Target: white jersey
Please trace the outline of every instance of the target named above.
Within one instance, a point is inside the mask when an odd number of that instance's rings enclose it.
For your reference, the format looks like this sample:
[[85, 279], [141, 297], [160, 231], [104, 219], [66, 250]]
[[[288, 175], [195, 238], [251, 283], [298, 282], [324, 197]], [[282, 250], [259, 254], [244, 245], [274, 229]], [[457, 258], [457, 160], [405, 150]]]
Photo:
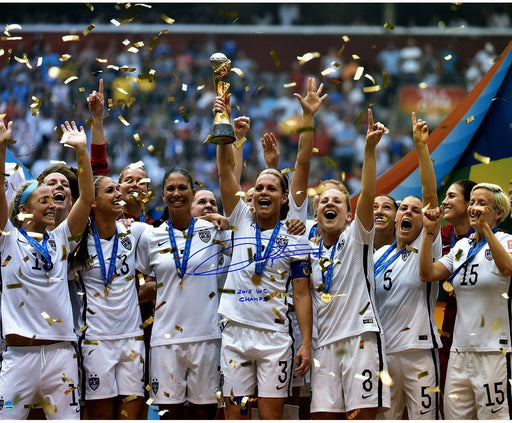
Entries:
[[[439, 282], [426, 283], [421, 281], [419, 274], [419, 256], [424, 230], [419, 235], [392, 263], [375, 277], [379, 317], [383, 328], [386, 350], [387, 354], [412, 349], [425, 349], [438, 348], [441, 344], [434, 316], [435, 307], [439, 289]], [[442, 252], [441, 236], [439, 232], [432, 246], [432, 253], [435, 261], [441, 256]], [[390, 246], [388, 245], [382, 247], [373, 254], [375, 264]], [[387, 258], [391, 258], [397, 251], [396, 247]]]
[[71, 240], [71, 234], [66, 219], [57, 228], [49, 232], [48, 251], [52, 261], [52, 267], [48, 272], [44, 270], [42, 256], [9, 221], [5, 229], [10, 234], [0, 236], [0, 246], [2, 266], [2, 328], [3, 336], [15, 334], [28, 338], [34, 338], [43, 340], [76, 341], [76, 337], [73, 330], [73, 318], [67, 280], [67, 255], [76, 247], [76, 242]]
[[[508, 352], [512, 351], [511, 346], [511, 311], [509, 299], [512, 295], [510, 291], [511, 276], [502, 276], [495, 264], [488, 244], [486, 244], [467, 265], [458, 272], [452, 281], [457, 301], [457, 310], [451, 351], [474, 352], [500, 351], [503, 349]], [[451, 272], [458, 268], [466, 259], [472, 244], [468, 238], [464, 238], [457, 242], [447, 255], [441, 258], [440, 262]], [[496, 232], [496, 237], [508, 253], [512, 253], [512, 235], [502, 232]]]
[[79, 320], [80, 327], [86, 327], [85, 334], [85, 339], [92, 340], [112, 340], [143, 335], [143, 331], [140, 327], [142, 323], [139, 306], [137, 287], [137, 278], [135, 273], [136, 255], [139, 240], [147, 225], [143, 223], [135, 222], [128, 229], [120, 222], [116, 222], [117, 235], [109, 239], [100, 239], [105, 269], [108, 275], [114, 241], [117, 237], [118, 246], [114, 276], [106, 289], [93, 234], [88, 235], [88, 245], [89, 256], [92, 260], [90, 269], [79, 269], [80, 281], [84, 294], [82, 298], [81, 310]]
[[[177, 271], [168, 232], [168, 221], [156, 228], [148, 226], [141, 238], [137, 255], [137, 269], [147, 275], [154, 271], [157, 286], [154, 320], [151, 339], [151, 347], [165, 345], [216, 339], [220, 339], [219, 318], [217, 312], [219, 298], [217, 282], [217, 276], [219, 259], [222, 255], [222, 244], [218, 241], [223, 241], [224, 231], [218, 231], [213, 224], [202, 219], [196, 219], [187, 268], [181, 284]], [[186, 241], [186, 232], [173, 228], [180, 259], [182, 259]]]
[[[225, 317], [237, 323], [246, 325], [256, 328], [284, 332], [289, 332], [289, 323], [287, 318], [289, 293], [287, 292], [292, 261], [306, 259], [309, 252], [309, 244], [305, 235], [301, 236], [287, 234], [286, 224], [282, 222], [281, 227], [261, 277], [260, 283], [255, 284], [252, 279], [255, 274], [256, 228], [251, 212], [246, 204], [240, 199], [229, 219], [230, 223], [238, 228], [234, 235], [234, 244], [230, 269], [220, 301], [219, 312]], [[266, 247], [271, 237], [273, 229], [261, 231], [262, 247]]]
[[316, 251], [310, 254], [313, 282], [312, 296], [314, 305], [316, 323], [318, 327], [318, 339], [315, 347], [321, 347], [339, 340], [358, 335], [365, 332], [380, 332], [380, 328], [375, 305], [375, 284], [373, 276], [373, 246], [374, 228], [368, 233], [357, 216], [354, 222], [341, 233], [336, 244], [327, 249], [322, 245], [321, 255], [324, 263], [325, 275], [327, 274], [327, 267], [333, 252], [333, 270], [331, 284], [327, 297], [322, 288], [322, 269], [319, 263], [319, 245], [311, 242], [311, 248]]

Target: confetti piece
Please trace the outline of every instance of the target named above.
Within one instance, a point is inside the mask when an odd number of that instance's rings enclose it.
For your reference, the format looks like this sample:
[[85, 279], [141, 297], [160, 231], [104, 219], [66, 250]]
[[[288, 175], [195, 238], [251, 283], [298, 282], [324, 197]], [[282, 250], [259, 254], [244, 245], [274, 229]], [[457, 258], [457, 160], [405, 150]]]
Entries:
[[428, 371], [425, 371], [418, 374], [418, 379], [420, 379], [428, 375], [429, 374]]
[[41, 314], [43, 318], [47, 321], [50, 326], [54, 325], [53, 324], [53, 321], [48, 314], [44, 310]]
[[381, 88], [380, 85], [375, 85], [373, 86], [367, 87], [363, 87], [363, 92], [366, 93], [376, 92], [380, 91]]
[[184, 106], [181, 106], [179, 109], [181, 115], [184, 121], [187, 123], [189, 122], [188, 115], [187, 117], [186, 111]]
[[320, 57], [320, 53], [318, 52], [310, 52], [306, 53], [302, 56], [297, 56], [297, 60], [298, 60], [300, 65], [302, 65], [316, 58]]
[[3, 267], [5, 267], [10, 261], [12, 257], [9, 254], [1, 265]]
[[429, 85], [425, 82], [421, 82], [418, 84], [418, 88], [424, 90], [422, 89], [426, 89], [428, 86]]
[[365, 112], [364, 108], [359, 114], [354, 122], [354, 126], [356, 126], [361, 122], [363, 117], [364, 117], [365, 113]]
[[66, 36], [62, 36], [63, 43], [64, 42], [75, 41], [79, 41], [80, 38], [79, 35], [64, 35]]
[[406, 245], [406, 250], [410, 251], [417, 254], [419, 251], [419, 250], [409, 245]]
[[364, 71], [364, 67], [360, 66], [361, 67], [358, 67], [355, 74], [353, 79], [355, 80], [359, 80], [361, 77]]
[[393, 381], [389, 374], [386, 370], [383, 370], [379, 372], [379, 375], [380, 379], [385, 386], [391, 386], [393, 385]]
[[175, 23], [175, 19], [171, 18], [166, 15], [162, 13], [160, 16], [163, 21], [170, 25]]
[[291, 167], [293, 168], [286, 168], [281, 170], [282, 175], [283, 174], [291, 172], [294, 172], [295, 171], [295, 167]]
[[6, 285], [7, 289], [11, 289], [22, 288], [22, 283], [17, 283], [15, 284], [8, 284]]
[[474, 120], [474, 116], [471, 116], [467, 118], [466, 117], [465, 124], [466, 125], [470, 122]]
[[122, 25], [115, 19], [111, 19], [110, 21], [113, 25], [118, 26]]
[[313, 363], [316, 368], [320, 367], [320, 363], [319, 360], [318, 360], [314, 358], [313, 359]]
[[93, 24], [89, 25], [82, 33], [85, 37], [86, 36], [95, 28], [95, 25]]
[[142, 329], [146, 328], [148, 326], [153, 323], [155, 317], [151, 316], [143, 322], [139, 327]]
[[369, 74], [365, 74], [364, 77], [368, 79], [375, 85], [376, 83], [375, 79]]
[[392, 24], [388, 22], [386, 22], [383, 27], [387, 29], [394, 30], [395, 26]]
[[322, 159], [327, 162], [331, 166], [336, 168], [338, 165], [335, 161], [326, 156]]
[[487, 165], [490, 164], [491, 160], [490, 157], [483, 156], [476, 152], [474, 152], [473, 155], [474, 158], [482, 163]]
[[436, 387], [427, 387], [426, 391], [429, 392], [441, 392], [439, 386], [434, 386]]
[[366, 311], [368, 308], [370, 304], [368, 301], [367, 303], [359, 313], [361, 315], [363, 315]]
[[94, 7], [93, 5], [89, 3], [85, 3], [85, 5], [91, 10], [89, 11], [94, 11]]
[[236, 368], [236, 364], [233, 359], [230, 359], [229, 364], [233, 367], [231, 368]]
[[183, 332], [183, 328], [179, 327], [181, 326], [175, 325], [175, 329], [181, 333]]
[[356, 54], [352, 54], [352, 58], [355, 60], [359, 60], [361, 58]]
[[78, 80], [78, 77], [76, 76], [72, 76], [68, 78], [64, 81], [65, 86], [66, 85], [71, 82], [75, 80]]
[[280, 66], [280, 61], [278, 57], [276, 52], [272, 50], [270, 53], [271, 56], [274, 63], [276, 67]]
[[345, 43], [349, 42], [350, 40], [349, 36], [345, 35], [343, 35], [342, 38]]
[[290, 83], [286, 83], [282, 86], [285, 88], [289, 88], [294, 87], [297, 85], [296, 82], [288, 82]]

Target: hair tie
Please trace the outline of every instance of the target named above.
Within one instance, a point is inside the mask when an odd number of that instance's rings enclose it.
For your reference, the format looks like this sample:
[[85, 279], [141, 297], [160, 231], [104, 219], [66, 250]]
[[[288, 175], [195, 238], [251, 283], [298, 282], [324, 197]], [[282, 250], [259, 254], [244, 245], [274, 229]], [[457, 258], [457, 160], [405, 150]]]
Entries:
[[34, 191], [38, 188], [39, 184], [39, 182], [38, 181], [34, 181], [28, 185], [24, 190], [21, 196], [19, 206], [23, 205]]

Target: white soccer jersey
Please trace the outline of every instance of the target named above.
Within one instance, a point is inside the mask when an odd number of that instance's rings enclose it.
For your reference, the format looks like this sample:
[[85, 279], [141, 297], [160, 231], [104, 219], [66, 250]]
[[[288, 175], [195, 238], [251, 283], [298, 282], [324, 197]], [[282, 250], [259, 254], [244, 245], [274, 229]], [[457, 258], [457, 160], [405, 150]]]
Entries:
[[[374, 230], [367, 232], [357, 216], [353, 223], [342, 232], [338, 240], [333, 258], [333, 270], [331, 286], [327, 295], [320, 289], [323, 282], [322, 275], [322, 269], [319, 262], [319, 246], [311, 242], [311, 247], [314, 252], [310, 254], [313, 282], [312, 298], [314, 303], [315, 317], [318, 328], [318, 339], [315, 346], [320, 347], [339, 340], [371, 331], [380, 332], [375, 303], [375, 283], [373, 277], [373, 244]], [[329, 248], [322, 247], [321, 253], [326, 276], [333, 246]]]
[[42, 256], [9, 221], [5, 229], [10, 234], [0, 236], [0, 246], [2, 266], [2, 329], [4, 337], [9, 334], [16, 334], [24, 337], [48, 340], [76, 341], [76, 337], [73, 331], [73, 318], [67, 280], [67, 255], [76, 247], [76, 241], [70, 241], [71, 235], [66, 219], [54, 230], [49, 232], [48, 251], [52, 261], [52, 266], [50, 272], [44, 271]]
[[[457, 312], [451, 351], [474, 352], [499, 351], [503, 349], [507, 352], [511, 352], [511, 329], [510, 325], [511, 317], [510, 298], [512, 294], [510, 290], [510, 276], [502, 276], [495, 264], [488, 244], [486, 244], [467, 265], [462, 268], [452, 280], [457, 302]], [[465, 261], [472, 244], [468, 238], [464, 238], [457, 242], [447, 255], [442, 257], [440, 261], [451, 273]], [[495, 235], [508, 253], [512, 253], [512, 235], [498, 231]]]
[[[165, 345], [216, 339], [220, 339], [219, 318], [217, 312], [219, 298], [217, 282], [218, 263], [222, 253], [223, 246], [220, 242], [229, 233], [215, 229], [213, 224], [202, 219], [196, 219], [187, 269], [180, 285], [168, 232], [168, 223], [165, 222], [157, 228], [147, 227], [139, 242], [140, 247], [137, 252], [137, 269], [146, 275], [154, 271], [157, 285], [154, 321], [152, 331], [151, 346]], [[173, 229], [181, 261], [186, 241], [186, 231]]]
[[[378, 308], [378, 312], [382, 326], [385, 339], [386, 352], [391, 353], [414, 349], [425, 349], [436, 348], [441, 345], [434, 316], [434, 311], [439, 289], [439, 282], [426, 283], [421, 281], [419, 274], [419, 255], [424, 229], [419, 236], [397, 258], [375, 277]], [[432, 246], [432, 253], [435, 261], [442, 255], [442, 249], [441, 236], [439, 232]], [[374, 253], [374, 262], [377, 263], [378, 259], [387, 251], [390, 245], [382, 247]], [[387, 258], [391, 258], [396, 251], [396, 247]]]
[[108, 274], [114, 242], [116, 236], [118, 245], [114, 277], [106, 289], [93, 234], [88, 235], [88, 247], [89, 255], [92, 260], [91, 269], [79, 269], [80, 281], [84, 294], [82, 298], [81, 310], [79, 322], [80, 327], [86, 327], [85, 334], [85, 339], [92, 340], [112, 340], [142, 335], [141, 322], [135, 271], [136, 261], [136, 252], [139, 240], [147, 225], [143, 223], [135, 222], [127, 229], [121, 222], [116, 222], [117, 235], [109, 239], [100, 239], [106, 273]]
[[[308, 258], [309, 244], [306, 236], [296, 236], [287, 234], [287, 228], [283, 222], [264, 270], [259, 284], [255, 284], [252, 279], [255, 273], [256, 231], [256, 225], [253, 221], [252, 213], [244, 202], [240, 199], [229, 219], [230, 223], [238, 228], [234, 234], [234, 244], [230, 269], [221, 298], [218, 312], [225, 317], [237, 323], [261, 329], [284, 332], [288, 332], [289, 326], [287, 317], [288, 307], [288, 298], [287, 287], [292, 261]], [[274, 229], [262, 231], [261, 236], [262, 246], [266, 247]]]

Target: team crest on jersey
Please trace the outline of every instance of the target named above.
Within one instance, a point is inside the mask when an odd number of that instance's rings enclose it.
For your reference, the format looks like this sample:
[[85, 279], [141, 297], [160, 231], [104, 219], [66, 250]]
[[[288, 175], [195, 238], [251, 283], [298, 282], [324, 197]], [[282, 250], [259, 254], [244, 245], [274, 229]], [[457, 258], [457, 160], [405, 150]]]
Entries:
[[155, 396], [157, 393], [159, 388], [159, 384], [158, 379], [154, 378], [153, 377], [151, 384], [151, 388]]
[[132, 249], [132, 243], [130, 238], [126, 236], [124, 237], [122, 237], [120, 241], [122, 245], [125, 249], [130, 250]]
[[490, 249], [486, 249], [485, 253], [485, 257], [488, 261], [492, 261], [493, 258], [492, 253]]
[[208, 230], [200, 230], [198, 233], [199, 238], [202, 242], [207, 243], [210, 241], [211, 237], [211, 232]]
[[94, 376], [92, 375], [89, 376], [88, 381], [89, 386], [94, 392], [98, 388], [100, 384], [100, 380], [98, 376], [95, 374]]
[[48, 241], [48, 245], [49, 245], [51, 249], [56, 250], [56, 244], [54, 239], [49, 239]]
[[276, 238], [276, 242], [277, 246], [282, 247], [280, 248], [284, 248], [287, 246], [288, 242], [288, 238], [281, 235]]
[[344, 248], [345, 244], [345, 239], [341, 239], [338, 243], [337, 247], [337, 251], [341, 251]]
[[405, 262], [408, 258], [410, 256], [411, 252], [410, 250], [404, 250], [401, 255], [403, 261]]

